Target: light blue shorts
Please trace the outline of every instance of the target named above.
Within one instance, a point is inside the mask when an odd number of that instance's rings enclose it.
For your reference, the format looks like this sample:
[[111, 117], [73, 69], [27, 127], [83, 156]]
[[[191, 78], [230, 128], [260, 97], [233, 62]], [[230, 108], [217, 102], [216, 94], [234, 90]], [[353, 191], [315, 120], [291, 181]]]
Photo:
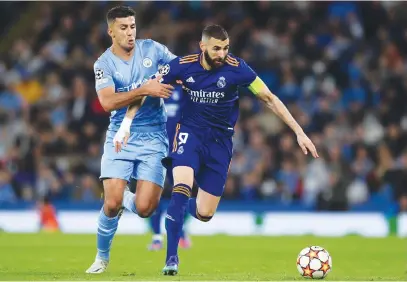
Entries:
[[137, 180], [144, 180], [152, 182], [164, 188], [164, 183], [166, 174], [166, 170], [160, 161], [168, 155], [168, 138], [164, 123], [163, 125], [147, 126], [140, 127], [132, 131], [126, 147], [122, 146], [121, 152], [116, 153], [114, 148], [113, 139], [116, 133], [115, 130], [108, 129], [104, 146], [104, 152], [101, 161], [101, 172], [100, 179], [113, 178], [126, 180], [130, 182], [131, 177]]

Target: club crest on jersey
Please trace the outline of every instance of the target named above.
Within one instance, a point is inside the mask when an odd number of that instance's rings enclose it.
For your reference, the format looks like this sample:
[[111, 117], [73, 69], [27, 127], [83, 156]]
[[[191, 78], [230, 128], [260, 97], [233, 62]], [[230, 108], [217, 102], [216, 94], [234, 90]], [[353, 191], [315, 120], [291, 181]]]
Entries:
[[166, 64], [166, 65], [159, 67], [159, 71], [158, 71], [160, 75], [164, 75], [163, 76], [168, 74], [170, 70], [170, 68], [169, 64]]
[[218, 87], [220, 88], [224, 88], [226, 86], [226, 82], [225, 77], [224, 78], [223, 76], [219, 78], [217, 84]]
[[183, 146], [180, 146], [177, 151], [177, 154], [181, 154], [185, 151], [184, 150]]
[[147, 68], [150, 68], [152, 65], [152, 60], [149, 58], [144, 58], [143, 61], [143, 66]]

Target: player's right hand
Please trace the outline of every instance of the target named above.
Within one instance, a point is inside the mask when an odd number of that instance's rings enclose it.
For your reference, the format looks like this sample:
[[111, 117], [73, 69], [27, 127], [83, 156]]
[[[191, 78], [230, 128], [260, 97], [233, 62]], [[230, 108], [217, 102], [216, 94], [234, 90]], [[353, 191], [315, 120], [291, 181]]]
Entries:
[[121, 152], [122, 147], [122, 143], [125, 147], [127, 144], [128, 140], [130, 136], [130, 128], [125, 128], [121, 126], [117, 132], [116, 133], [113, 139], [113, 143], [115, 148], [115, 151], [116, 153]]
[[159, 83], [162, 78], [162, 75], [160, 75], [155, 78], [150, 80], [142, 86], [143, 89], [148, 96], [163, 98], [169, 98], [171, 95], [174, 88], [172, 85]]
[[308, 151], [311, 152], [312, 156], [315, 158], [319, 158], [319, 156], [315, 146], [305, 133], [302, 133], [297, 135], [297, 141], [303, 152], [306, 156], [308, 153]]

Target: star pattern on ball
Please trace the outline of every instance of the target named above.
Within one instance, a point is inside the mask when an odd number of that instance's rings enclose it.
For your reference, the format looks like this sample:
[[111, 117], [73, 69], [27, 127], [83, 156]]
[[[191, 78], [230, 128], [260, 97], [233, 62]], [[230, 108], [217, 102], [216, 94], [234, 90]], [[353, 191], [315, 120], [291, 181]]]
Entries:
[[314, 279], [321, 279], [325, 278], [332, 269], [332, 262], [330, 254], [324, 248], [317, 246], [309, 246], [301, 250], [297, 258], [297, 269], [301, 276], [304, 277]]
[[309, 265], [306, 266], [308, 267], [303, 268], [304, 273], [303, 276], [307, 277], [311, 277], [312, 279], [312, 275], [315, 271], [311, 269]]
[[319, 251], [316, 251], [312, 250], [308, 253], [308, 258], [309, 256], [310, 260], [314, 258], [318, 258], [318, 255]]
[[325, 273], [330, 270], [330, 266], [328, 261], [326, 262], [322, 262], [321, 261], [322, 265], [320, 269], [321, 270]]

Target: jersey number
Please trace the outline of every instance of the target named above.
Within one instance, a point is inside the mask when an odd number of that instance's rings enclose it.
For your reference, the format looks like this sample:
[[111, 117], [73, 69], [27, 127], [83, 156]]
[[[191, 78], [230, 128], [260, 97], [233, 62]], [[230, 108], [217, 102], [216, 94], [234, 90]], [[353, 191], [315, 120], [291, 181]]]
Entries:
[[188, 137], [188, 133], [180, 133], [178, 137], [179, 141], [179, 144], [178, 145], [186, 144]]

